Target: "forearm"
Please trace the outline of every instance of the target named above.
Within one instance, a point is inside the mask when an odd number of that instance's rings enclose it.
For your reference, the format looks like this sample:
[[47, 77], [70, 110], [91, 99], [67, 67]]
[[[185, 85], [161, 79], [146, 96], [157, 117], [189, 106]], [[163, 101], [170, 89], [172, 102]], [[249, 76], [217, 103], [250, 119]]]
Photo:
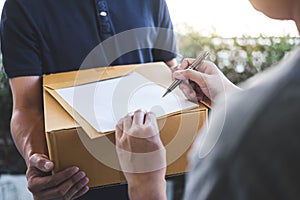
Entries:
[[130, 200], [142, 200], [140, 199], [147, 200], [165, 200], [167, 199], [166, 192], [166, 181], [164, 180], [160, 180], [162, 181], [157, 182], [159, 181], [152, 182], [146, 181], [145, 182], [138, 185], [134, 185], [134, 186], [129, 184], [128, 187], [128, 192]]
[[39, 109], [16, 108], [13, 112], [11, 122], [11, 133], [14, 140], [16, 146], [22, 156], [25, 160], [25, 161], [28, 166], [28, 160], [31, 155], [35, 153], [47, 154], [46, 142], [44, 132], [44, 120], [42, 111]]

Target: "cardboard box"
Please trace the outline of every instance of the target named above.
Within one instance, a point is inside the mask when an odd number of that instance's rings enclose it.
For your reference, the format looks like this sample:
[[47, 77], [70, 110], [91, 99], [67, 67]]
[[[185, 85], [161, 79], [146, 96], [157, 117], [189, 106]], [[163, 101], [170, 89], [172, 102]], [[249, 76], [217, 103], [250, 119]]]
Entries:
[[[156, 83], [168, 87], [171, 82], [171, 72], [163, 62], [134, 65], [128, 65], [104, 68], [98, 68], [46, 75], [43, 78], [44, 109], [46, 137], [50, 159], [54, 161], [55, 165], [54, 173], [70, 166], [78, 166], [81, 170], [85, 171], [90, 180], [89, 187], [102, 186], [120, 183], [126, 181], [120, 168], [114, 144], [114, 133], [98, 133], [81, 117], [55, 93], [55, 89], [73, 86], [125, 75], [133, 71], [137, 72]], [[206, 122], [207, 116], [207, 108], [200, 104], [197, 108], [158, 119], [161, 138], [166, 148], [167, 154], [167, 175], [179, 174], [186, 172], [187, 163], [187, 153], [193, 141], [201, 126]]]

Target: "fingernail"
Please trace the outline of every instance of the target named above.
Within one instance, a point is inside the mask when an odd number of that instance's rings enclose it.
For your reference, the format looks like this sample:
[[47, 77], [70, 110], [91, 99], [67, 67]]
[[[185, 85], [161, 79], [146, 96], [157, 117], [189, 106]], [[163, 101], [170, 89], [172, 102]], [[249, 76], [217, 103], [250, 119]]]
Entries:
[[134, 112], [130, 112], [129, 114], [128, 112], [128, 116], [132, 117], [134, 114]]
[[182, 74], [183, 70], [179, 70], [175, 72], [174, 71], [173, 77], [179, 79], [184, 79], [184, 76]]
[[85, 186], [82, 191], [83, 193], [83, 194], [89, 191], [89, 187], [87, 186]]
[[89, 179], [86, 177], [84, 179], [83, 178], [81, 182], [84, 186], [85, 185], [89, 182]]
[[79, 171], [79, 168], [77, 167], [72, 167], [72, 171], [75, 173]]
[[83, 172], [79, 172], [79, 177], [80, 179], [86, 176], [87, 175]]

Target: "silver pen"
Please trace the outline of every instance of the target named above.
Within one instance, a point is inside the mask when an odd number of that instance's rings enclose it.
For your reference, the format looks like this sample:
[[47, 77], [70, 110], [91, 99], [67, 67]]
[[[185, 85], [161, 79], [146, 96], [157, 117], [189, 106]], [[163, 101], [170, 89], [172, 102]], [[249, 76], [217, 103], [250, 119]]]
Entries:
[[[198, 68], [203, 62], [207, 57], [210, 54], [206, 51], [202, 53], [195, 59], [195, 61], [186, 69], [190, 69], [194, 70]], [[166, 92], [163, 94], [162, 98], [164, 97], [175, 89], [182, 81], [182, 80], [177, 79], [175, 80], [174, 80], [172, 84], [168, 87]]]

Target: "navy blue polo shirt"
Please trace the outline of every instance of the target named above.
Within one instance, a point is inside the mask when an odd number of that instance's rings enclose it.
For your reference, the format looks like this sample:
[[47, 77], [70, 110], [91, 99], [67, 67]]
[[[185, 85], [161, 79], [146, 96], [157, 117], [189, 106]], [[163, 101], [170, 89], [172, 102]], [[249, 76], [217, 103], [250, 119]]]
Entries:
[[176, 49], [172, 25], [165, 0], [52, 0], [7, 0], [2, 11], [1, 24], [1, 47], [5, 72], [10, 78], [20, 76], [39, 75], [67, 71], [76, 70], [82, 67], [90, 67], [161, 61], [169, 61], [175, 57]]

